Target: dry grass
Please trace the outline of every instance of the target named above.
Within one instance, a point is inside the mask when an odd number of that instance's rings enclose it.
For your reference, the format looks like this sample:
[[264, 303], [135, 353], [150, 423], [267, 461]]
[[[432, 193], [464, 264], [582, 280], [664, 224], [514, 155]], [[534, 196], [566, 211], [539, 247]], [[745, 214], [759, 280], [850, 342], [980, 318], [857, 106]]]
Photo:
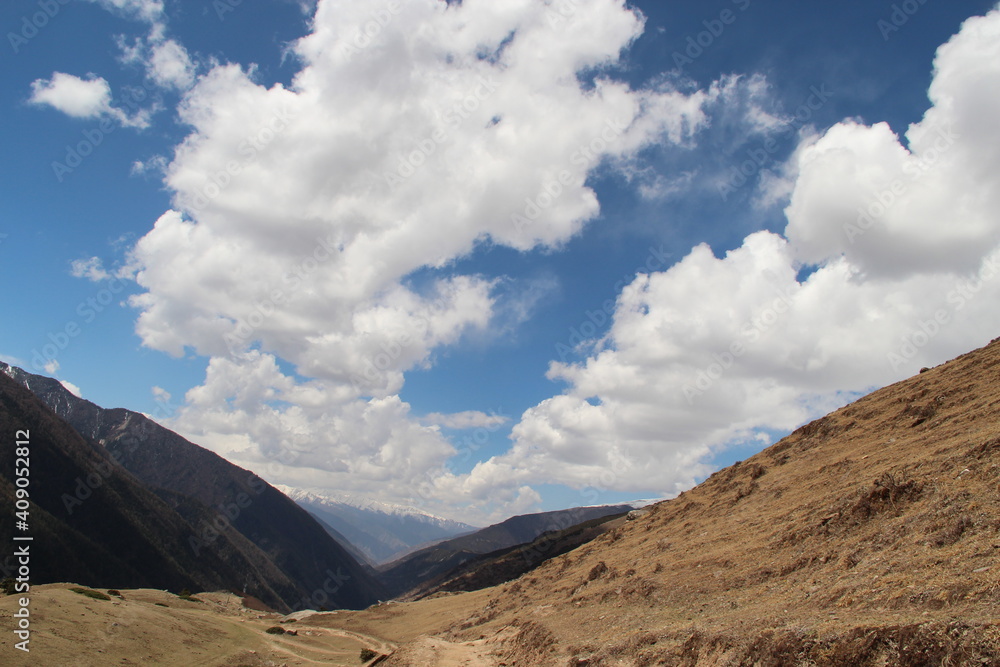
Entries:
[[543, 664], [672, 665], [1000, 665], [1000, 628], [996, 611], [1000, 598], [1000, 344], [995, 344], [875, 393], [801, 429], [760, 454], [716, 474], [700, 486], [533, 572], [534, 584], [525, 578], [494, 590], [491, 620], [473, 628], [454, 627], [456, 639], [501, 632], [519, 620], [540, 624], [555, 640]]

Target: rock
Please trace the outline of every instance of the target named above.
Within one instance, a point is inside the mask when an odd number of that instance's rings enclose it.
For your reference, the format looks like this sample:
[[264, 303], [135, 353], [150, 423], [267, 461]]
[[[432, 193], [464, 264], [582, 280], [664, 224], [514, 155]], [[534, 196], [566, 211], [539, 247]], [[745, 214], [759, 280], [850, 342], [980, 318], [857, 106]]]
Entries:
[[638, 519], [648, 514], [650, 510], [646, 509], [636, 509], [631, 511], [626, 515], [626, 519], [630, 521]]

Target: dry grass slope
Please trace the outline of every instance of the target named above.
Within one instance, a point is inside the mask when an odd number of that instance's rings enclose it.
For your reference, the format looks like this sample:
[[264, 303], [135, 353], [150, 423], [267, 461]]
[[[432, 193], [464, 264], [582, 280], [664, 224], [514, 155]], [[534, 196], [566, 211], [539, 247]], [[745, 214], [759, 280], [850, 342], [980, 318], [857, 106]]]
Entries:
[[[364, 611], [294, 615], [299, 636], [266, 635], [266, 628], [290, 619], [246, 610], [225, 595], [197, 593], [198, 604], [154, 591], [122, 591], [125, 600], [94, 600], [57, 585], [32, 591], [37, 665], [265, 665], [360, 664], [359, 647], [392, 654], [382, 665], [494, 667], [634, 665], [709, 666], [1000, 666], [1000, 341], [987, 347], [877, 392], [804, 427], [752, 458], [722, 471], [690, 491], [513, 581], [491, 589], [376, 606]], [[9, 625], [13, 598], [0, 598], [0, 624]], [[0, 636], [0, 654], [9, 655], [11, 639]]]
[[478, 618], [453, 625], [451, 637], [459, 641], [521, 627], [521, 640], [507, 642], [517, 657], [497, 656], [506, 664], [603, 665], [1000, 665], [1000, 562], [1000, 343], [996, 343], [878, 392], [804, 427], [758, 455], [717, 473], [694, 490], [652, 508], [647, 516], [627, 524], [513, 582], [497, 588]]

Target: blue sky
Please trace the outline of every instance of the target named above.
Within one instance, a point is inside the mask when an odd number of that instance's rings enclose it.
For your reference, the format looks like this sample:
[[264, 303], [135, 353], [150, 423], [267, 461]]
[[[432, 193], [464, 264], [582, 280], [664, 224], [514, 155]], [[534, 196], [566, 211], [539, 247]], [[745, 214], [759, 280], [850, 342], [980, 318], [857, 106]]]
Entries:
[[610, 0], [475, 2], [173, 2], [169, 0], [6, 2], [0, 12], [5, 34], [0, 217], [0, 358], [70, 383], [90, 401], [140, 410], [275, 483], [333, 493], [365, 493], [480, 524], [525, 511], [676, 494], [723, 465], [750, 455], [800, 424], [863, 393], [990, 341], [999, 328], [991, 268], [1000, 238], [997, 199], [998, 13], [993, 2], [617, 2]]

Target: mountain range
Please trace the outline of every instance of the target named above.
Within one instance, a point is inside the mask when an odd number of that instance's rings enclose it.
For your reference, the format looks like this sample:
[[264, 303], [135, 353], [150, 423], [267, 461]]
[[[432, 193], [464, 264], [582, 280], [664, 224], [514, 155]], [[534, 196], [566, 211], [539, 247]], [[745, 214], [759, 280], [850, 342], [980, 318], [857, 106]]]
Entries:
[[340, 536], [343, 545], [357, 550], [362, 559], [373, 565], [390, 561], [427, 544], [475, 531], [477, 527], [435, 516], [415, 508], [348, 494], [333, 495], [328, 492], [295, 489], [278, 485], [279, 489]]
[[[363, 608], [386, 596], [383, 587], [312, 516], [258, 476], [187, 440], [138, 413], [123, 409], [104, 409], [69, 392], [60, 382], [0, 363], [6, 420], [16, 428], [33, 421], [47, 456], [37, 458], [32, 470], [41, 505], [55, 522], [50, 527], [57, 535], [59, 520], [72, 526], [81, 521], [82, 534], [102, 547], [129, 553], [132, 540], [124, 529], [162, 515], [163, 533], [146, 541], [153, 557], [131, 558], [120, 578], [96, 577], [107, 586], [157, 585], [165, 587], [206, 586], [244, 591], [279, 609], [319, 607]], [[206, 573], [196, 583], [183, 578], [182, 571]], [[159, 562], [181, 559], [176, 568], [163, 568]], [[130, 517], [125, 523], [113, 520], [115, 516]], [[120, 484], [130, 495], [115, 492]], [[61, 578], [73, 578], [68, 571]]]
[[563, 530], [591, 520], [622, 514], [634, 509], [627, 505], [583, 507], [511, 517], [503, 522], [423, 548], [378, 568], [380, 582], [384, 585], [392, 597], [398, 597], [417, 589], [426, 582], [448, 575], [471, 560], [502, 550], [531, 543], [544, 534]]
[[[427, 586], [430, 580], [447, 579], [454, 568], [474, 569], [474, 562], [578, 523], [628, 511], [630, 506], [580, 508], [515, 517], [483, 529], [428, 514], [418, 509], [345, 494], [338, 495], [271, 486], [260, 477], [187, 440], [141, 414], [123, 409], [106, 409], [77, 396], [58, 381], [0, 362], [2, 415], [8, 430], [27, 429], [35, 440], [32, 475], [37, 475], [37, 526], [43, 527], [45, 541], [65, 544], [65, 550], [50, 550], [35, 572], [35, 581], [72, 580], [98, 586], [240, 591], [276, 609], [359, 608]], [[13, 501], [15, 479], [0, 475], [0, 495]], [[514, 578], [520, 570], [490, 567], [494, 577], [503, 572]], [[70, 553], [82, 554], [73, 567], [63, 567]], [[554, 554], [538, 551], [531, 567]]]
[[[565, 522], [558, 516], [521, 517], [417, 551], [380, 567], [387, 588], [400, 590], [419, 580], [411, 600], [334, 613], [301, 612], [285, 616], [251, 610], [223, 592], [182, 598], [148, 590], [118, 591], [120, 599], [99, 601], [67, 583], [32, 588], [33, 598], [62, 623], [37, 625], [38, 664], [129, 664], [138, 655], [149, 664], [359, 664], [395, 667], [608, 666], [822, 665], [826, 667], [977, 665], [1000, 667], [1000, 587], [1000, 341], [882, 389], [802, 427], [756, 455], [719, 471], [691, 490], [640, 510], [550, 531]], [[172, 586], [215, 585], [240, 573], [229, 563], [193, 557], [178, 539], [184, 519], [101, 450], [101, 445], [78, 434], [21, 386], [0, 373], [0, 428], [31, 432], [32, 532], [40, 546], [32, 572], [142, 582], [152, 574], [137, 568], [146, 558]], [[60, 496], [93, 473], [105, 480], [69, 514]], [[541, 529], [541, 540], [500, 553], [470, 554], [498, 543], [522, 540]], [[19, 603], [13, 596], [0, 597], [0, 616], [10, 615]], [[12, 503], [13, 483], [2, 477], [0, 497]], [[10, 540], [10, 523], [0, 523], [0, 539]], [[11, 649], [12, 637], [0, 636], [0, 652]], [[8, 447], [0, 464], [13, 466]], [[525, 566], [533, 551], [542, 557]]]

